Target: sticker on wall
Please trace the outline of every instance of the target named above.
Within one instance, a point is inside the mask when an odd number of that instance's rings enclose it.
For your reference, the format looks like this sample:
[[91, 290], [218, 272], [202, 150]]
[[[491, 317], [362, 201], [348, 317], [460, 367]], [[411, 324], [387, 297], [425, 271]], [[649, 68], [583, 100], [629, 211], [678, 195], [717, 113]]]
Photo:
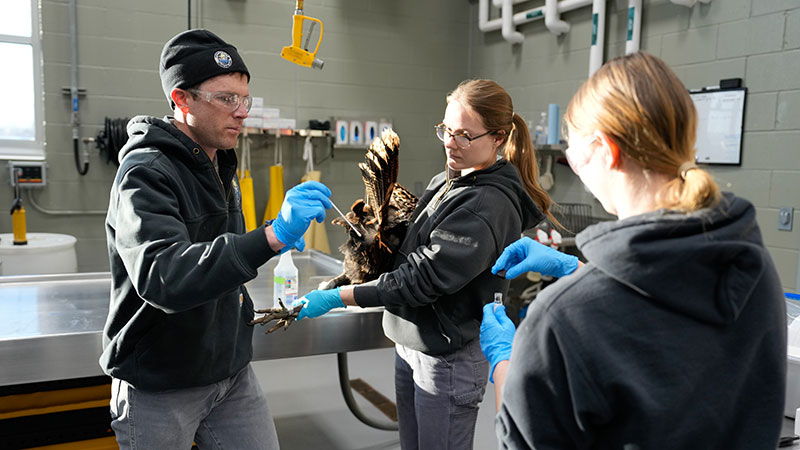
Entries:
[[364, 133], [366, 140], [365, 142], [368, 144], [372, 142], [378, 135], [378, 126], [377, 122], [373, 121], [366, 121], [365, 124]]
[[382, 132], [387, 129], [393, 129], [392, 124], [389, 120], [382, 119], [381, 120], [378, 127], [379, 131]]
[[337, 120], [336, 123], [336, 141], [335, 141], [337, 145], [345, 145], [349, 142], [348, 138], [349, 132], [348, 126], [348, 122], [344, 120]]

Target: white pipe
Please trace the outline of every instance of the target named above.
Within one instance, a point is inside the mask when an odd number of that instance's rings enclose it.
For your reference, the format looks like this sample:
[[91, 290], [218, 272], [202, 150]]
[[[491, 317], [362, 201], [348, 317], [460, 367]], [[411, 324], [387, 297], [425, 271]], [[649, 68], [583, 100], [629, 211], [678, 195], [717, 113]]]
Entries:
[[502, 25], [501, 19], [496, 19], [491, 21], [490, 22], [488, 18], [489, 14], [489, 0], [479, 0], [479, 29], [484, 32], [493, 31], [500, 29]]
[[524, 38], [523, 34], [517, 31], [516, 30], [513, 23], [513, 0], [503, 0], [502, 9], [502, 35], [510, 44], [518, 44], [523, 42]]
[[[489, 14], [490, 0], [479, 0], [479, 29], [484, 32], [501, 30], [503, 26], [503, 17], [489, 20]], [[537, 20], [545, 18], [545, 6], [541, 6], [513, 14], [512, 19], [513, 26], [517, 26]], [[593, 0], [563, 0], [557, 4], [557, 14], [571, 11], [582, 7], [591, 5]], [[513, 4], [516, 4], [527, 0], [513, 0]], [[502, 2], [503, 0], [492, 0], [492, 2], [498, 1]]]
[[568, 32], [571, 26], [567, 22], [560, 20], [560, 16], [558, 10], [558, 0], [546, 0], [545, 5], [545, 26], [553, 33], [557, 35]]
[[593, 0], [563, 0], [558, 3], [558, 12], [562, 13], [574, 10], [582, 7], [591, 5]]
[[[492, 3], [495, 7], [500, 8], [501, 8], [504, 0], [492, 0]], [[530, 0], [513, 0], [513, 3], [514, 5], [528, 1]]]
[[671, 0], [672, 3], [677, 5], [689, 7], [690, 8], [694, 6], [698, 1], [701, 3], [707, 4], [711, 2], [711, 0]]
[[637, 52], [640, 48], [641, 34], [641, 24], [642, 4], [642, 0], [628, 0], [627, 38], [625, 50], [625, 54], [629, 54]]
[[589, 73], [589, 77], [603, 65], [603, 58], [605, 19], [605, 12], [606, 0], [593, 0], [592, 27], [592, 44], [590, 50]]

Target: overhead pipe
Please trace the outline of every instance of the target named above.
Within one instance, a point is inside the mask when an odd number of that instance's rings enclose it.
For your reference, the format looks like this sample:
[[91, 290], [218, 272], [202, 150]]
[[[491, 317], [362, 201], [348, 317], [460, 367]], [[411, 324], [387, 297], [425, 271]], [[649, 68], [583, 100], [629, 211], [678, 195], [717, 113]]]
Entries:
[[625, 54], [629, 54], [637, 52], [640, 48], [641, 34], [641, 24], [642, 4], [642, 0], [628, 0], [627, 38], [625, 50]]
[[[494, 31], [503, 29], [504, 21], [504, 17], [489, 20], [489, 12], [490, 0], [479, 0], [479, 29], [484, 32]], [[511, 23], [514, 27], [540, 19], [545, 19], [546, 13], [546, 6], [541, 6], [516, 13], [511, 16]], [[557, 2], [556, 19], [558, 21], [558, 14], [574, 10], [592, 4], [592, 0], [563, 0], [560, 2], [554, 1]], [[503, 36], [512, 43], [518, 43], [519, 36], [524, 37], [514, 29], [509, 27], [506, 23], [506, 32]], [[502, 7], [506, 0], [492, 0], [492, 4]], [[512, 6], [527, 0], [512, 0]], [[506, 8], [505, 17], [507, 17], [511, 11]], [[566, 24], [568, 30], [570, 25]]]
[[698, 1], [701, 3], [708, 4], [712, 0], [671, 0], [672, 3], [677, 5], [689, 7], [693, 7]]
[[606, 0], [593, 0], [592, 23], [592, 38], [590, 50], [589, 73], [589, 78], [602, 66], [603, 62], [605, 31]]
[[[479, 0], [479, 30], [486, 32], [500, 30], [502, 29], [503, 20], [502, 17], [493, 20], [489, 20], [489, 12], [490, 0]], [[501, 8], [505, 0], [492, 0], [492, 4], [497, 7]], [[520, 21], [519, 22], [515, 16], [512, 21], [515, 26], [526, 22]], [[517, 4], [528, 0], [512, 0], [512, 4]]]
[[524, 38], [523, 34], [517, 31], [513, 23], [513, 0], [503, 0], [502, 5], [502, 37], [512, 44], [518, 44], [523, 42]]
[[548, 29], [548, 30], [557, 35], [568, 32], [570, 30], [570, 26], [567, 22], [560, 20], [560, 16], [558, 8], [558, 0], [546, 0], [545, 7], [545, 25]]

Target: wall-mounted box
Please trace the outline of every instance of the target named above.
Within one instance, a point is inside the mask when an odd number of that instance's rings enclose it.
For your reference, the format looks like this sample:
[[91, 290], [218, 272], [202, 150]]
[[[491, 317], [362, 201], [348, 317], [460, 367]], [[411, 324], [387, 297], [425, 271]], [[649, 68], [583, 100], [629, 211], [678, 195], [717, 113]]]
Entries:
[[46, 185], [46, 163], [43, 161], [8, 161], [11, 186], [15, 186], [18, 180], [20, 187], [41, 187]]

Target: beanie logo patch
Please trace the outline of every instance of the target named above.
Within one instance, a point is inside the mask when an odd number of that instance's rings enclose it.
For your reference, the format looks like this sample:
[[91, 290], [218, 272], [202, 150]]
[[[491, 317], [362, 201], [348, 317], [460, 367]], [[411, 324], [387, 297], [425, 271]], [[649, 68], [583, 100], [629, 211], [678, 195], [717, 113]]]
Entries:
[[233, 61], [232, 60], [231, 56], [227, 53], [223, 51], [217, 51], [214, 55], [214, 59], [217, 65], [223, 68], [227, 68], [231, 67]]

